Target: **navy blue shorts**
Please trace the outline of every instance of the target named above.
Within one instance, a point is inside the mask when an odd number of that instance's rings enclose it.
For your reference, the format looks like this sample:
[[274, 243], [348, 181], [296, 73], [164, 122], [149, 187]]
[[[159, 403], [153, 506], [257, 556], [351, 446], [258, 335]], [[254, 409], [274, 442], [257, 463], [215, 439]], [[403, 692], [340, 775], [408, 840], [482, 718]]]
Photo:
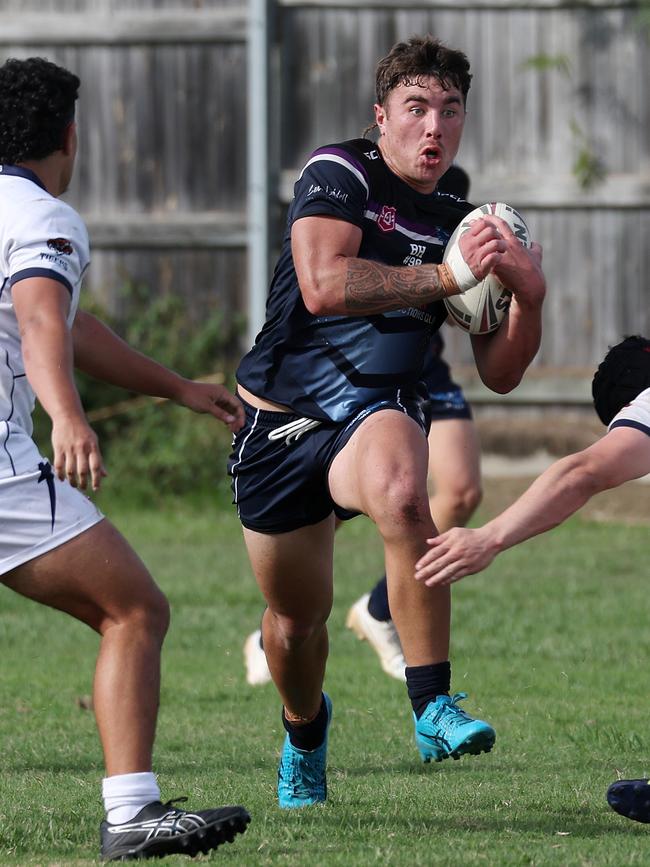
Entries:
[[433, 423], [437, 421], [449, 419], [472, 419], [472, 411], [461, 389], [458, 385], [452, 384], [451, 388], [447, 390], [437, 391], [429, 393], [429, 397], [431, 421]]
[[228, 466], [234, 503], [243, 526], [254, 531], [271, 534], [287, 532], [320, 522], [334, 512], [339, 519], [346, 520], [360, 514], [342, 509], [332, 500], [328, 486], [328, 473], [334, 458], [342, 450], [358, 427], [368, 416], [382, 410], [393, 409], [406, 413], [418, 423], [426, 436], [428, 429], [425, 400], [414, 391], [405, 398], [403, 389], [398, 400], [382, 400], [365, 407], [342, 423], [324, 422], [296, 437], [289, 435], [281, 439], [269, 439], [269, 435], [279, 428], [296, 422], [300, 416], [257, 409], [244, 402], [246, 424], [235, 434]]

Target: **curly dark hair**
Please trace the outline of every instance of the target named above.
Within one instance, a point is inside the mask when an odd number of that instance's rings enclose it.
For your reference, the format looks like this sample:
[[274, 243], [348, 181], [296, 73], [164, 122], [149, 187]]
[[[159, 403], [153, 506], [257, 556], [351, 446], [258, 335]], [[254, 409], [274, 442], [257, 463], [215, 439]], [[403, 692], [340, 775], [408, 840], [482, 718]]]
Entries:
[[449, 48], [430, 35], [423, 37], [413, 36], [406, 42], [396, 43], [386, 57], [379, 61], [376, 70], [376, 100], [379, 105], [383, 105], [388, 95], [393, 89], [402, 84], [418, 84], [423, 77], [433, 76], [443, 88], [455, 87], [461, 91], [465, 103], [470, 86], [472, 76], [469, 72], [470, 64], [464, 52]]
[[650, 387], [650, 340], [638, 335], [628, 337], [610, 349], [596, 371], [592, 384], [592, 393], [595, 409], [603, 424], [608, 425], [623, 407], [632, 401], [642, 391]]
[[73, 119], [80, 81], [76, 75], [44, 58], [34, 57], [23, 60], [9, 59], [0, 68], [0, 163], [12, 164], [45, 158], [62, 147], [65, 130]]

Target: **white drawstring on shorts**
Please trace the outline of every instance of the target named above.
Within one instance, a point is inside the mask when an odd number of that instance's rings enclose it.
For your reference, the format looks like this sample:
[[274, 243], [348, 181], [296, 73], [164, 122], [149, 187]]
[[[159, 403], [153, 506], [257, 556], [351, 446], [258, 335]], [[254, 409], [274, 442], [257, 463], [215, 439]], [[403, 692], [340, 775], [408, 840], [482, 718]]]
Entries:
[[296, 441], [306, 432], [320, 425], [322, 423], [318, 420], [302, 417], [292, 421], [273, 430], [268, 434], [268, 439], [273, 442], [285, 438], [285, 444], [290, 445], [292, 441]]

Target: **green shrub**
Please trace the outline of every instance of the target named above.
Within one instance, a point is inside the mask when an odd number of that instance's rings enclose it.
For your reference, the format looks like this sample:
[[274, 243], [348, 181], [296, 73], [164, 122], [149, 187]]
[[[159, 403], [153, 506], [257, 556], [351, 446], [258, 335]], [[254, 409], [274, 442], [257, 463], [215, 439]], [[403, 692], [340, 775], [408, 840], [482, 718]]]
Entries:
[[[211, 416], [199, 415], [170, 403], [139, 400], [136, 395], [78, 373], [77, 382], [84, 407], [98, 436], [109, 477], [104, 482], [105, 496], [150, 503], [158, 495], [217, 495], [225, 502], [229, 497], [229, 483], [225, 468], [231, 437], [227, 428]], [[95, 314], [135, 348], [189, 378], [197, 378], [223, 373], [226, 387], [233, 388], [232, 370], [239, 329], [238, 321], [228, 322], [220, 311], [191, 311], [186, 299], [171, 295], [156, 297], [143, 286], [126, 286], [122, 294], [124, 313], [118, 320], [94, 302], [84, 304], [84, 309]], [[51, 454], [49, 442], [50, 422], [40, 409], [35, 415], [35, 437], [45, 454]], [[93, 421], [93, 415], [100, 410], [108, 416]]]

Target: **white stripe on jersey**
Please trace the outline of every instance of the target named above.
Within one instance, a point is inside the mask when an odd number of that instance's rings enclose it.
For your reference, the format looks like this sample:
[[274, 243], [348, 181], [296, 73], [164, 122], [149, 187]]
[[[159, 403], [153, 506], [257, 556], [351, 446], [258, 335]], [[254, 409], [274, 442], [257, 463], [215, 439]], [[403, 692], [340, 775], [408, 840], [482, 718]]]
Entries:
[[[338, 164], [348, 169], [359, 181], [363, 186], [368, 197], [370, 191], [367, 182], [363, 174], [352, 164], [342, 157], [334, 154], [319, 154], [311, 158], [303, 168], [298, 179], [301, 179], [307, 168], [314, 163], [321, 161], [330, 161]], [[438, 236], [425, 235], [408, 229], [396, 221], [395, 230], [414, 241], [419, 241], [443, 247], [444, 243]], [[375, 212], [367, 209], [364, 213], [364, 217], [376, 223], [380, 216]]]
[[[443, 246], [443, 242], [439, 237], [421, 234], [410, 230], [399, 224], [399, 220], [396, 220], [394, 230], [415, 241], [422, 241], [426, 243], [441, 246]], [[364, 213], [364, 217], [376, 223], [380, 216], [375, 212], [367, 209]]]
[[330, 161], [343, 166], [349, 170], [359, 181], [363, 186], [366, 191], [366, 195], [369, 195], [369, 188], [366, 180], [362, 173], [352, 164], [338, 155], [325, 153], [317, 155], [311, 158], [303, 168], [298, 179], [301, 179], [304, 173], [309, 166], [316, 162], [323, 161]]

